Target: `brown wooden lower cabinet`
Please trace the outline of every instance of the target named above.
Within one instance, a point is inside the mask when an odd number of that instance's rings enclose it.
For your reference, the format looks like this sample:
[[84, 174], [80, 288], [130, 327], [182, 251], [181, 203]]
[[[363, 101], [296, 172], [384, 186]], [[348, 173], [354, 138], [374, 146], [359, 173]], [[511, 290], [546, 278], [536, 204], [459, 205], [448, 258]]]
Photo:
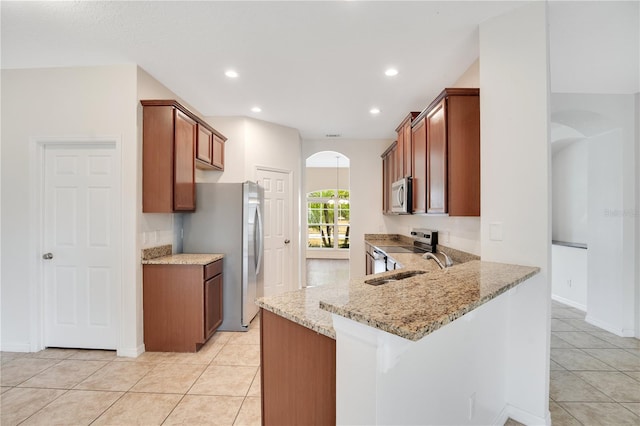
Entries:
[[223, 317], [222, 304], [222, 259], [205, 265], [165, 264], [143, 264], [143, 294], [144, 336], [145, 350], [150, 351], [177, 352], [196, 352], [213, 334], [222, 322]]
[[334, 340], [263, 309], [261, 313], [261, 375], [262, 397], [262, 421], [264, 425], [336, 425], [336, 348]]

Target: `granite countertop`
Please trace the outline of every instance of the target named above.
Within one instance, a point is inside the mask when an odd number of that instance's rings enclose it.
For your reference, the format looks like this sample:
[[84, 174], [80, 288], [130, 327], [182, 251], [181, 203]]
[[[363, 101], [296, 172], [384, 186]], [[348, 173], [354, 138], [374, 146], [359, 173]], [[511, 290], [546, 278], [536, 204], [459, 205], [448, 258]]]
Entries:
[[[334, 313], [375, 328], [415, 341], [456, 319], [505, 292], [538, 273], [540, 268], [534, 267], [487, 262], [475, 259], [442, 270], [435, 266], [435, 262], [422, 259], [420, 254], [393, 253], [393, 257], [406, 267], [402, 269], [353, 279], [346, 285], [331, 284], [294, 291], [277, 296], [260, 298], [257, 302], [261, 307], [324, 335], [336, 339], [330, 314]], [[365, 280], [388, 277], [398, 273], [414, 270], [427, 272], [420, 275], [377, 286], [366, 284]], [[385, 239], [383, 245], [389, 245], [389, 240]]]
[[224, 254], [192, 254], [186, 253], [176, 254], [172, 254], [172, 244], [143, 249], [141, 254], [142, 264], [157, 265], [166, 265], [170, 264], [183, 265], [205, 265], [214, 262], [223, 258]]
[[221, 259], [225, 256], [221, 254], [196, 254], [182, 253], [180, 254], [176, 254], [158, 257], [141, 261], [143, 264], [152, 265], [164, 265], [168, 264], [183, 265], [205, 265]]

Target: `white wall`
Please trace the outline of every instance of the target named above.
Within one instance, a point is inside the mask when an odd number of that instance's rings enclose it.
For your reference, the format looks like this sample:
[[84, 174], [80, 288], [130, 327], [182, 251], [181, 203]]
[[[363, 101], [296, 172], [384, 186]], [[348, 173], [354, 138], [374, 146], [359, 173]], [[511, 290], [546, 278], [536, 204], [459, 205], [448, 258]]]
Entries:
[[571, 247], [554, 244], [552, 246], [552, 293], [554, 299], [583, 311], [587, 311], [587, 288], [588, 284], [587, 275], [587, 259], [588, 253], [587, 249]]
[[[35, 235], [34, 218], [38, 217], [35, 196], [29, 183], [39, 163], [32, 156], [37, 138], [49, 138], [115, 136], [120, 138], [121, 168], [123, 181], [122, 196], [123, 231], [122, 248], [122, 287], [124, 292], [135, 291], [136, 281], [136, 267], [139, 257], [136, 245], [136, 223], [137, 195], [136, 186], [127, 183], [136, 182], [138, 157], [136, 123], [136, 70], [133, 64], [89, 68], [69, 68], [14, 70], [2, 70], [2, 222], [1, 226], [2, 240], [2, 351], [27, 351], [39, 349], [41, 344], [40, 325], [41, 311], [38, 307], [38, 273], [40, 253], [35, 252], [40, 235]], [[135, 351], [138, 339], [135, 332], [121, 336], [119, 348], [126, 352]], [[130, 327], [124, 319], [121, 327]], [[133, 319], [136, 312], [130, 312]]]
[[638, 196], [637, 175], [637, 145], [636, 128], [640, 119], [635, 104], [637, 95], [603, 94], [552, 94], [552, 120], [574, 129], [585, 137], [588, 148], [588, 202], [588, 259], [587, 321], [619, 335], [632, 336], [636, 334], [636, 302], [640, 289], [637, 275], [638, 251], [636, 240], [638, 216], [636, 208]]
[[586, 140], [582, 139], [570, 143], [566, 146], [556, 151], [555, 146], [552, 159], [552, 240], [559, 241], [586, 244], [588, 237], [587, 195], [588, 191], [588, 144]]
[[480, 24], [481, 181], [481, 255], [483, 260], [539, 266], [542, 271], [527, 282], [526, 286], [518, 286], [510, 297], [505, 378], [507, 385], [507, 402], [512, 418], [527, 424], [548, 423], [550, 304], [550, 263], [551, 229], [550, 182], [548, 61], [546, 7], [545, 2], [534, 2]]
[[[439, 231], [439, 243], [460, 250], [480, 256], [480, 217], [459, 217], [416, 215], [388, 215], [383, 218], [387, 233], [409, 236], [412, 228], [425, 228]], [[480, 83], [480, 60], [476, 59], [450, 87], [463, 88], [478, 88]]]
[[[391, 142], [387, 139], [374, 140], [321, 139], [317, 140], [304, 140], [302, 146], [302, 165], [306, 158], [318, 152], [327, 151], [339, 152], [350, 159], [350, 213], [351, 217], [350, 240], [350, 278], [365, 276], [365, 270], [364, 233], [388, 233], [383, 219], [382, 210], [382, 161], [380, 156]], [[306, 225], [306, 212], [302, 208], [301, 223]]]

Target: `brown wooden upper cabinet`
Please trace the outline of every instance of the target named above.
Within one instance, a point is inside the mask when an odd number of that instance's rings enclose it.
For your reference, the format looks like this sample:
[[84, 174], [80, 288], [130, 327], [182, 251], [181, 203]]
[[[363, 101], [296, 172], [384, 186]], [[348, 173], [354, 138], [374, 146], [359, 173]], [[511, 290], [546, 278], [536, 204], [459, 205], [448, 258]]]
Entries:
[[194, 211], [196, 207], [195, 184], [195, 167], [224, 170], [224, 143], [226, 139], [205, 122], [175, 100], [142, 100], [143, 110], [143, 212], [152, 213], [161, 213], [187, 211]]
[[407, 115], [396, 129], [397, 135], [397, 158], [396, 163], [397, 171], [395, 180], [398, 180], [404, 177], [408, 177], [412, 176], [412, 168], [413, 164], [412, 155], [412, 138], [411, 125], [414, 118], [419, 115], [419, 112], [412, 112]]
[[212, 128], [205, 125], [206, 124], [199, 123], [198, 128], [199, 126], [196, 159], [196, 167], [203, 169], [224, 170], [224, 145], [226, 138]]
[[414, 162], [413, 166], [414, 213], [445, 214], [452, 216], [480, 216], [480, 122], [479, 89], [445, 89], [414, 121], [412, 130]]

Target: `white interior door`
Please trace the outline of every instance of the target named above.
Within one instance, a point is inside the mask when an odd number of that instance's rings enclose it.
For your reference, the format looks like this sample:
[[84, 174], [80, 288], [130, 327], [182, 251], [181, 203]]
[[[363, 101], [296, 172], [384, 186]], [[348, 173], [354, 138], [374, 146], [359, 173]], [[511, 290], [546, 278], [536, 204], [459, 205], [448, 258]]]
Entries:
[[290, 202], [289, 173], [276, 171], [258, 170], [258, 183], [264, 190], [264, 296], [271, 296], [285, 292], [290, 289], [290, 274], [292, 250], [290, 241], [292, 232], [289, 217]]
[[47, 145], [44, 150], [43, 198], [44, 202], [43, 225], [44, 313], [44, 344], [48, 347], [63, 347], [105, 349], [117, 349], [117, 296], [121, 273], [118, 258], [120, 242], [120, 209], [119, 168], [114, 145]]

